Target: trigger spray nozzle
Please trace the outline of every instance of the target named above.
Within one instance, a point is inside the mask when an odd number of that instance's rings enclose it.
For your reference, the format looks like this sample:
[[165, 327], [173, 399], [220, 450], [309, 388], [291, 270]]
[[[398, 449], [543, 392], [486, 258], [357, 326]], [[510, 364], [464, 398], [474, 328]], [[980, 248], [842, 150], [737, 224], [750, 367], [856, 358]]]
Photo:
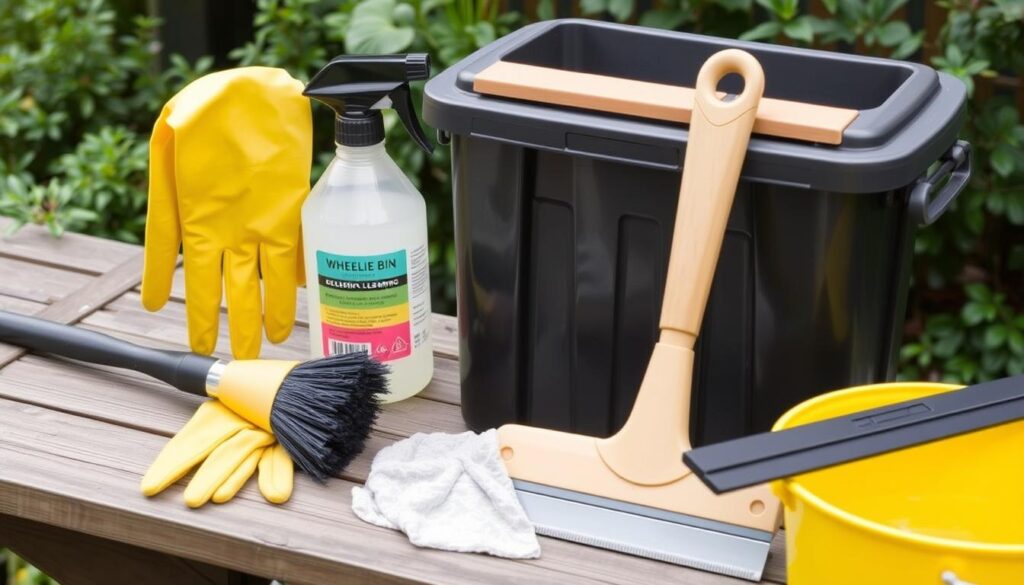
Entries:
[[390, 108], [395, 110], [406, 129], [421, 148], [432, 153], [433, 146], [425, 134], [415, 114], [409, 82], [429, 78], [430, 72], [429, 54], [421, 53], [387, 55], [345, 55], [334, 58], [315, 75], [302, 93], [331, 107], [336, 115], [336, 143], [348, 146], [368, 146], [384, 141], [384, 130], [381, 109]]

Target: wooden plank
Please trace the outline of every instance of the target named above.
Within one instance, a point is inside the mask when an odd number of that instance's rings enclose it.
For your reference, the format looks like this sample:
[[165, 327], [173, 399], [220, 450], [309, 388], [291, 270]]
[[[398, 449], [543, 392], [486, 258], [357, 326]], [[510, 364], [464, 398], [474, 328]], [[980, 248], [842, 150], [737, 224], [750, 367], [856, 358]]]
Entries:
[[46, 304], [4, 295], [0, 295], [0, 310], [3, 310], [20, 314], [29, 315], [37, 313], [46, 307]]
[[436, 314], [436, 312], [433, 316], [432, 330], [433, 346], [435, 354], [453, 358], [459, 358], [459, 340], [458, 335], [457, 320], [455, 316]]
[[[39, 226], [30, 225], [24, 227], [15, 234], [7, 237], [0, 237], [0, 257], [19, 260], [94, 275], [105, 273], [139, 252], [140, 248], [135, 245], [73, 233], [66, 233], [60, 238], [54, 238], [46, 229]], [[12, 222], [10, 218], [0, 217], [0, 234], [4, 233]]]
[[181, 487], [175, 487], [155, 498], [145, 499], [136, 491], [142, 472], [164, 442], [162, 437], [106, 423], [0, 399], [0, 477], [0, 512], [168, 553], [296, 583], [331, 583], [353, 578], [378, 582], [496, 583], [501, 582], [559, 583], [637, 583], [668, 582], [697, 585], [739, 584], [743, 581], [544, 538], [544, 557], [535, 561], [510, 561], [479, 555], [457, 554], [415, 549], [397, 532], [371, 526], [355, 518], [350, 509], [352, 483], [334, 479], [326, 486], [317, 486], [304, 476], [297, 477], [295, 497], [286, 506], [267, 506], [250, 484], [230, 504], [191, 511], [180, 505]]
[[[163, 435], [173, 434], [190, 416], [198, 399], [167, 388], [160, 383], [130, 372], [101, 369], [34, 356], [29, 356], [7, 367], [0, 375], [0, 395], [115, 422], [121, 425], [154, 430]], [[386, 408], [377, 427], [385, 432], [405, 435], [424, 430], [453, 432], [461, 430], [461, 416], [454, 406], [414, 398]], [[345, 471], [344, 478], [361, 482], [365, 480], [374, 453], [394, 441], [393, 437], [377, 432], [371, 438], [366, 451]]]
[[[473, 86], [474, 92], [495, 96], [680, 123], [689, 123], [697, 91], [692, 88], [498, 60], [475, 75]], [[842, 144], [844, 130], [860, 115], [858, 110], [764, 97], [760, 100], [753, 128], [754, 133], [798, 140], [836, 145]]]
[[[197, 399], [190, 396], [182, 396], [159, 383], [130, 372], [96, 370], [31, 356], [8, 368], [1, 379], [0, 394], [21, 400], [28, 400], [54, 408], [68, 408], [72, 411], [100, 418], [109, 417], [109, 412], [119, 412], [116, 419], [167, 435], [173, 434], [189, 417]], [[386, 407], [365, 452], [343, 474], [343, 478], [360, 482], [366, 480], [373, 454], [399, 437], [422, 431], [458, 432], [466, 429], [457, 408], [415, 398]], [[158, 325], [154, 328], [152, 323], [139, 328], [142, 333], [155, 336], [151, 338], [125, 334], [119, 331], [103, 331], [123, 338], [160, 347], [177, 347], [159, 340], [184, 336], [179, 320], [160, 314], [148, 314], [136, 304], [115, 302], [118, 311], [104, 310], [98, 312], [85, 319], [85, 325], [102, 330], [109, 327], [136, 323], [131, 317], [135, 313], [157, 319]], [[58, 390], [49, 382], [35, 382], [55, 368], [59, 369], [58, 377], [63, 381]], [[782, 570], [782, 554], [777, 554], [767, 576], [773, 577]], [[106, 390], [98, 398], [81, 399], [95, 386], [101, 386]], [[139, 392], [140, 385], [153, 392]], [[440, 358], [437, 363], [455, 363]], [[128, 313], [117, 317], [116, 312]], [[457, 380], [451, 387], [457, 389]]]
[[[0, 395], [102, 419], [112, 421], [121, 426], [156, 430], [161, 435], [172, 435], [190, 416], [198, 399], [166, 388], [161, 384], [128, 372], [103, 370], [34, 356], [28, 356], [0, 372]], [[393, 432], [409, 433], [428, 429], [454, 432], [460, 429], [437, 423], [445, 419], [451, 425], [461, 421], [457, 408], [415, 398], [387, 408], [378, 427]], [[345, 479], [360, 482], [365, 481], [373, 455], [380, 449], [394, 441], [393, 437], [377, 432], [371, 438], [366, 451], [342, 474]], [[544, 540], [545, 555], [550, 554], [551, 547], [559, 547], [562, 543], [552, 540]], [[778, 563], [770, 567], [769, 578], [778, 570]], [[447, 407], [450, 411], [438, 413], [438, 407]], [[774, 556], [781, 559], [781, 551]], [[432, 419], [425, 423], [423, 417]]]
[[[202, 399], [179, 391], [136, 372], [83, 364], [41, 356], [28, 356], [0, 371], [0, 397], [32, 404], [170, 436], [183, 426]], [[378, 434], [384, 434], [376, 444], [380, 447], [391, 443], [397, 437], [406, 437], [417, 432], [462, 432], [466, 429], [458, 406], [415, 397], [398, 403], [385, 405], [375, 427]], [[360, 481], [365, 480], [366, 474], [352, 475], [351, 468], [345, 476]], [[103, 331], [131, 341], [138, 340], [113, 332]], [[369, 459], [359, 465], [368, 471]]]
[[[432, 582], [488, 582], [529, 580], [539, 582], [672, 582], [702, 584], [743, 583], [732, 579], [543, 538], [544, 559], [526, 563], [411, 549], [402, 536], [365, 525], [350, 515], [347, 497], [353, 483], [334, 479], [323, 489], [299, 477], [296, 500], [283, 507], [268, 506], [250, 485], [234, 503], [189, 513], [180, 503], [180, 486], [152, 501], [137, 495], [139, 475], [168, 436], [190, 416], [196, 400], [132, 373], [116, 372], [31, 356], [0, 370], [0, 396], [12, 391], [22, 402], [0, 401], [0, 497], [0, 512], [13, 513], [107, 538], [119, 538], [94, 531], [113, 531], [124, 540], [162, 551], [202, 559], [295, 582], [336, 582], [347, 579], [392, 582], [419, 579]], [[366, 453], [346, 471], [346, 477], [360, 482], [365, 478], [372, 454], [401, 435], [431, 429], [456, 432], [464, 428], [457, 406], [457, 363], [441, 358], [438, 377], [445, 378], [444, 385], [422, 394], [433, 399], [414, 399], [388, 407]], [[184, 341], [184, 308], [177, 304], [182, 315], [145, 313], [128, 293], [113, 310], [96, 312], [85, 319], [88, 328], [115, 328], [117, 335], [158, 346], [174, 346], [174, 334]], [[343, 541], [307, 547], [305, 537], [322, 533], [343, 533]], [[780, 583], [781, 545], [777, 540], [767, 576]], [[282, 355], [304, 355], [305, 337], [277, 347]], [[149, 451], [137, 453], [136, 436], [148, 437]], [[80, 417], [80, 409], [114, 422], [108, 423]], [[255, 517], [284, 510], [289, 514], [268, 519]], [[392, 561], [404, 564], [400, 575], [391, 570]], [[131, 470], [110, 463], [132, 460]], [[347, 548], [342, 558], [335, 558], [337, 548]], [[98, 460], [96, 453], [108, 454], [112, 460]], [[431, 568], [425, 572], [417, 571], [420, 562]], [[141, 315], [156, 319], [139, 324]], [[339, 517], [329, 511], [340, 509], [346, 513]], [[142, 333], [120, 331], [135, 328]]]
[[[203, 563], [199, 563], [137, 547], [7, 515], [0, 515], [0, 546], [6, 546], [62, 585], [106, 585], [112, 583], [145, 583], [149, 585], [232, 585], [237, 574], [223, 568]], [[259, 579], [259, 583], [267, 584], [266, 580]]]
[[[383, 582], [415, 582], [418, 572], [439, 576], [439, 567], [408, 557], [412, 548], [393, 532], [374, 529], [352, 517], [346, 497], [351, 485], [339, 482], [303, 511], [300, 496], [322, 490], [303, 477], [297, 478], [296, 499], [282, 507], [261, 504], [250, 486], [228, 506], [209, 506], [196, 513], [180, 504], [180, 487], [152, 499], [142, 498], [137, 487], [147, 461], [151, 460], [164, 442], [162, 438], [87, 419], [0, 401], [0, 422], [6, 430], [0, 442], [0, 511], [104, 538], [125, 541], [162, 552], [225, 565], [235, 569], [306, 583], [338, 582], [340, 578], [367, 578], [368, 574]], [[392, 572], [405, 573], [404, 578], [392, 578]], [[402, 565], [420, 565], [412, 571]]]
[[[457, 323], [454, 316], [435, 314], [433, 316], [431, 333], [433, 340], [435, 354], [456, 358], [459, 356], [458, 347]], [[297, 291], [296, 312], [296, 324], [308, 326], [308, 300], [306, 290], [301, 288]], [[172, 286], [171, 299], [181, 302], [185, 302], [184, 272], [180, 267], [175, 274]], [[222, 311], [226, 309], [222, 301]]]
[[[29, 355], [0, 372], [0, 396], [170, 436], [184, 425], [201, 399], [178, 391], [138, 373]], [[347, 468], [342, 477], [364, 482], [374, 453], [397, 439], [419, 431], [463, 432], [466, 428], [457, 405], [437, 403], [419, 398], [413, 398], [401, 403], [386, 406], [378, 421], [377, 430], [368, 442], [367, 450]], [[87, 317], [82, 326], [133, 342], [168, 349], [183, 349], [180, 345], [167, 340], [184, 339], [183, 324], [165, 313], [154, 314], [146, 312], [135, 304], [118, 301], [112, 304], [113, 310], [101, 310]], [[439, 357], [436, 371], [457, 375], [454, 362]], [[457, 394], [457, 380], [448, 383], [448, 390], [435, 390], [434, 394]], [[300, 350], [294, 348], [276, 357], [301, 358]], [[436, 376], [429, 389], [438, 389], [446, 383]], [[304, 349], [305, 339], [292, 342]]]
[[[89, 318], [89, 323], [154, 339], [167, 341], [177, 344], [177, 349], [188, 349], [188, 343], [186, 309], [184, 303], [171, 300], [159, 311], [154, 313], [146, 311], [141, 305], [137, 293], [131, 292], [105, 305], [104, 310]], [[280, 344], [273, 344], [264, 338], [261, 348], [261, 357], [272, 359], [304, 359], [308, 357], [308, 332], [298, 326], [289, 338]], [[230, 341], [227, 317], [223, 313], [219, 320], [218, 335], [214, 355], [227, 359], [231, 358]]]
[[423, 398], [443, 402], [457, 406], [461, 405], [460, 382], [460, 375], [459, 364], [457, 360], [439, 353], [435, 348], [434, 371], [430, 384], [417, 396]]
[[[148, 344], [147, 338], [157, 342], [171, 341], [179, 345], [174, 349], [185, 349], [187, 345], [186, 312], [184, 303], [172, 300], [158, 313], [151, 313], [142, 308], [137, 292], [130, 292], [108, 304], [105, 308], [84, 320], [87, 324], [113, 331], [120, 331], [143, 337], [132, 341]], [[421, 393], [420, 397], [459, 405], [460, 400], [458, 363], [435, 345], [435, 374], [429, 386]], [[261, 357], [277, 359], [308, 359], [308, 329], [302, 324], [298, 324], [289, 338], [280, 344], [274, 345], [265, 339], [261, 351]], [[222, 316], [215, 355], [224, 359], [231, 359], [227, 318]], [[446, 316], [436, 316], [434, 334], [440, 329], [446, 332], [441, 335], [454, 336], [454, 319]]]
[[787, 577], [785, 547], [785, 537], [784, 530], [780, 530], [775, 536], [772, 542], [767, 563], [763, 575], [763, 582], [768, 583], [778, 583], [784, 585], [787, 583]]
[[[36, 356], [27, 356], [0, 371], [0, 397], [41, 407], [73, 414], [169, 437], [177, 432], [192, 415], [202, 399], [173, 389], [159, 382], [129, 371], [90, 366]], [[462, 422], [457, 407], [413, 398], [399, 404], [414, 403], [401, 408], [385, 407], [364, 452], [341, 475], [348, 480], [364, 482], [368, 474], [373, 455], [382, 448], [405, 436], [420, 430], [459, 432], [466, 429], [461, 424], [444, 429], [426, 424], [431, 416], [451, 424]]]
[[0, 295], [36, 302], [48, 304], [55, 302], [93, 281], [94, 277], [86, 274], [46, 266], [26, 261], [0, 257]]
[[[138, 284], [141, 278], [141, 269], [142, 255], [140, 250], [136, 249], [136, 254], [101, 276], [90, 280], [81, 289], [55, 302], [35, 315], [59, 323], [72, 324], [129, 290]], [[16, 360], [26, 352], [21, 348], [0, 344], [0, 368]], [[0, 267], [8, 265], [10, 261], [0, 263]]]

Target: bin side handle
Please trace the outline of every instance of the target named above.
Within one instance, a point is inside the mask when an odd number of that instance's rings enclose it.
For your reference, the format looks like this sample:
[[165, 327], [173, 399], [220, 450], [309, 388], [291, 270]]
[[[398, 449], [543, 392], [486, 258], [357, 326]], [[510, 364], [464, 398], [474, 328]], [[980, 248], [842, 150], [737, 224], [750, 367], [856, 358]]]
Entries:
[[[971, 175], [972, 151], [970, 143], [959, 139], [942, 157], [940, 166], [932, 173], [921, 177], [912, 188], [909, 199], [909, 211], [913, 220], [917, 225], [924, 226], [932, 224], [943, 214], [962, 191], [969, 181]], [[946, 183], [933, 197], [933, 192], [942, 182]]]
[[[689, 123], [694, 101], [694, 92], [692, 88], [508, 62], [498, 61], [476, 74], [473, 83], [473, 90], [481, 94], [572, 107], [674, 122]], [[844, 131], [860, 115], [858, 110], [764, 97], [760, 102], [753, 129], [753, 133], [832, 145], [841, 145]]]

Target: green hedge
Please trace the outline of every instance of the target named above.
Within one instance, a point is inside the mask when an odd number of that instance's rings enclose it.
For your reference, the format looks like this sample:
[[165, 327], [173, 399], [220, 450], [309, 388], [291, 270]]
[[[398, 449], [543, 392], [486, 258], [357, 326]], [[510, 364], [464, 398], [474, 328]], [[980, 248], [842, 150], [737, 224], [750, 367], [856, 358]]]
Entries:
[[[1024, 129], [1011, 92], [986, 91], [997, 74], [1019, 79], [1024, 72], [1024, 0], [949, 0], [940, 3], [947, 20], [934, 40], [911, 28], [902, 16], [908, 0], [817, 0], [815, 17], [797, 0], [661, 0], [655, 9], [639, 10], [633, 0], [579, 0], [578, 10], [588, 16], [717, 35], [864, 52], [893, 58], [919, 58], [922, 53], [935, 55], [928, 64], [962, 78], [973, 92], [980, 82], [986, 97], [972, 100], [965, 135], [977, 149], [972, 184], [952, 211], [918, 237], [906, 340], [901, 359], [903, 376], [971, 382], [1024, 371], [1024, 313], [1021, 295], [1024, 251]], [[44, 224], [56, 235], [67, 229], [135, 242], [141, 241], [144, 217], [148, 131], [162, 103], [182, 85], [212, 67], [210, 57], [191, 63], [172, 55], [169, 68], [159, 69], [158, 21], [103, 0], [0, 0], [0, 211], [18, 222]], [[229, 53], [232, 63], [279, 66], [306, 80], [333, 54], [428, 51], [441, 69], [530, 20], [521, 13], [500, 11], [498, 0], [257, 0], [253, 41]], [[425, 195], [428, 202], [435, 308], [454, 313], [454, 258], [448, 148], [438, 148], [430, 157], [418, 150], [402, 129], [388, 132], [390, 152]], [[316, 177], [332, 155], [330, 113], [316, 106]], [[555, 18], [557, 1], [540, 0], [530, 18]]]
[[[213, 60], [205, 57], [192, 63], [172, 55], [169, 68], [159, 68], [158, 21], [104, 0], [0, 0], [0, 213], [14, 218], [17, 226], [27, 223], [46, 225], [55, 236], [67, 229], [140, 243], [144, 223], [148, 132], [163, 102], [187, 82], [210, 69]], [[996, 90], [972, 100], [965, 135], [977, 149], [972, 186], [946, 216], [918, 237], [906, 338], [901, 357], [902, 377], [970, 382], [1024, 372], [1024, 129], [1011, 92]], [[258, 0], [254, 40], [230, 53], [234, 63], [282, 66], [305, 80], [334, 54], [428, 51], [440, 69], [528, 21], [521, 13], [500, 12], [498, 0]], [[819, 0], [822, 16], [811, 16], [799, 0], [662, 0], [656, 9], [639, 11], [632, 0], [580, 0], [578, 9], [585, 15], [653, 26], [804, 46], [853, 47], [870, 54], [899, 58], [920, 56], [925, 37], [901, 19], [907, 0]], [[976, 83], [999, 74], [1020, 80], [1024, 72], [1024, 0], [947, 0], [939, 3], [947, 18], [931, 49], [929, 64], [963, 79], [973, 93]], [[389, 133], [389, 150], [428, 199], [435, 308], [454, 313], [454, 262], [448, 150], [440, 147], [428, 158], [399, 129]], [[332, 155], [330, 113], [317, 107], [316, 177]], [[47, 584], [46, 576], [4, 551], [10, 584]], [[539, 0], [536, 18], [556, 18], [555, 1]]]

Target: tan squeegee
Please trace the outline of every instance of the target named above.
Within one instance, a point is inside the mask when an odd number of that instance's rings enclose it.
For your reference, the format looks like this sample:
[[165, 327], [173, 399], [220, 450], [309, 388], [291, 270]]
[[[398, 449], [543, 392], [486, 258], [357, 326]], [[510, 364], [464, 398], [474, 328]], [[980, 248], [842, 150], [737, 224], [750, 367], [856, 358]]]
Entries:
[[[477, 74], [474, 79], [474, 91], [482, 94], [682, 123], [690, 123], [694, 102], [695, 90], [691, 88], [507, 62], [498, 61]], [[753, 128], [754, 133], [812, 142], [837, 145], [842, 143], [843, 132], [858, 115], [857, 110], [762, 97]]]
[[[668, 266], [660, 324], [661, 332], [625, 427], [608, 439], [519, 425], [503, 425], [498, 431], [499, 449], [523, 505], [538, 533], [759, 581], [779, 518], [780, 503], [764, 485], [715, 496], [682, 461], [683, 453], [690, 449], [689, 418], [694, 347], [701, 323], [764, 81], [760, 65], [750, 54], [734, 49], [715, 54], [700, 69]], [[741, 73], [746, 83], [743, 92], [732, 101], [722, 102], [715, 94], [716, 83], [727, 73]]]

